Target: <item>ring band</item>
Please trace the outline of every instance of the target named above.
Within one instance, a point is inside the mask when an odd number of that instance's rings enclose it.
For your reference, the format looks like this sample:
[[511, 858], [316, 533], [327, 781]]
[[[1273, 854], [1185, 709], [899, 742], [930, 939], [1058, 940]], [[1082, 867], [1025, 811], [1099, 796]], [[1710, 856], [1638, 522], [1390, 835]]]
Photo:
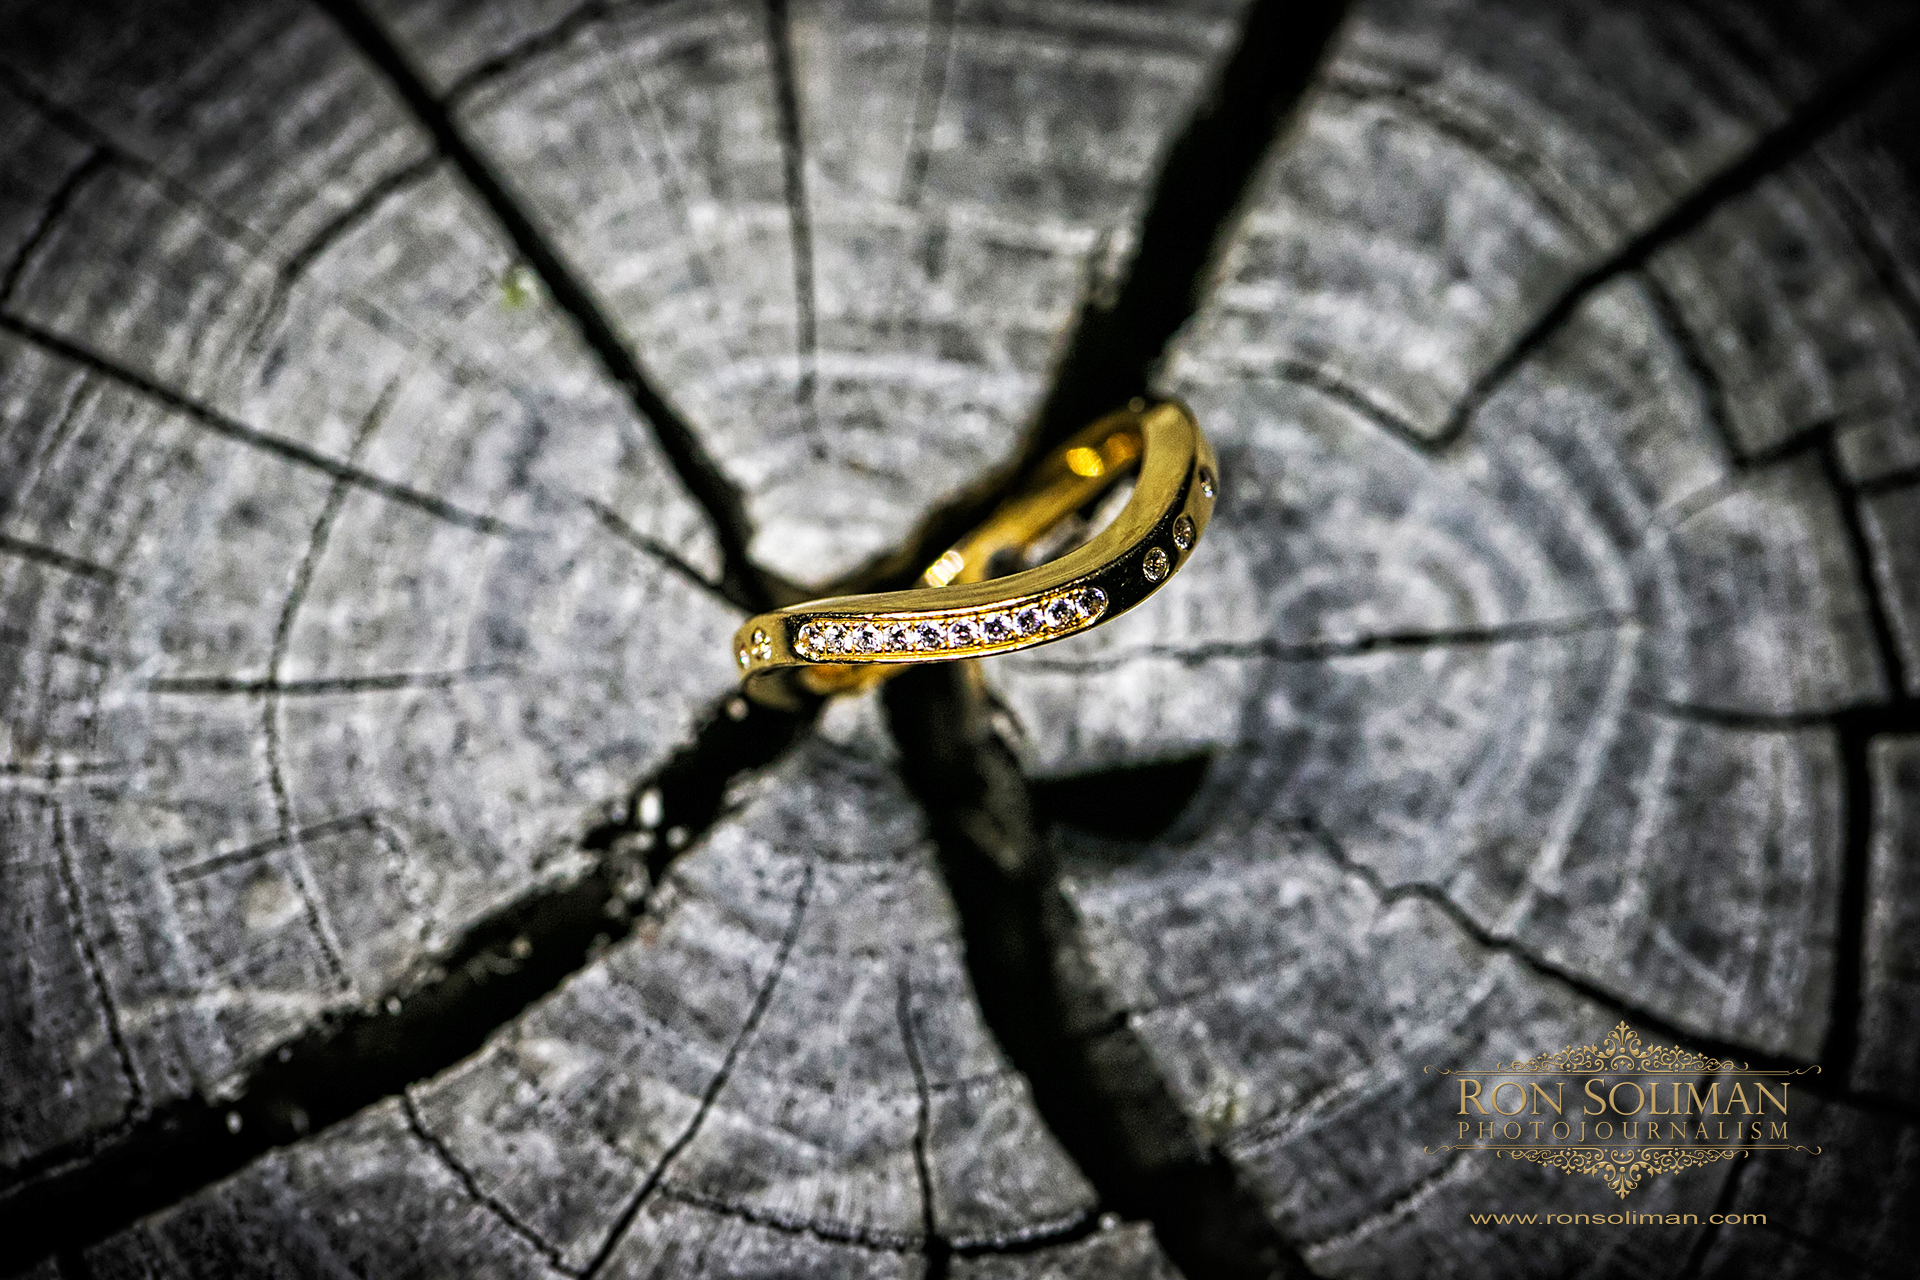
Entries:
[[[801, 692], [820, 695], [853, 692], [884, 680], [907, 664], [974, 658], [1018, 650], [1076, 635], [1139, 604], [1172, 577], [1194, 550], [1214, 508], [1218, 464], [1192, 413], [1173, 400], [1149, 407], [1136, 403], [1083, 429], [1041, 463], [1029, 484], [929, 567], [915, 589], [817, 599], [752, 617], [735, 632], [732, 649], [749, 697], [775, 706], [796, 706]], [[1132, 471], [1137, 462], [1138, 478], [1128, 503], [1106, 528], [1084, 544], [1040, 566], [989, 579], [991, 570], [1034, 545]]]

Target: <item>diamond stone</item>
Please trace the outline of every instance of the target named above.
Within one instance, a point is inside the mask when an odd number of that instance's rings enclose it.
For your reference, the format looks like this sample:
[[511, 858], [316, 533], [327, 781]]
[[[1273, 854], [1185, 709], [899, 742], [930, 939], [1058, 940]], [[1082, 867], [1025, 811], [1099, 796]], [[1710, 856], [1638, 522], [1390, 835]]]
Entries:
[[743, 647], [738, 649], [736, 655], [738, 664], [743, 670], [749, 665], [749, 655], [747, 649]]
[[966, 618], [959, 618], [949, 623], [946, 629], [947, 642], [952, 647], [965, 647], [977, 643], [979, 638], [979, 628], [973, 620]]
[[1076, 625], [1081, 619], [1081, 611], [1076, 601], [1070, 596], [1060, 596], [1050, 601], [1045, 607], [1047, 624], [1054, 628], [1066, 628]]
[[1168, 576], [1171, 566], [1170, 558], [1164, 549], [1156, 546], [1148, 551], [1142, 561], [1142, 572], [1149, 583], [1158, 583]]
[[1017, 610], [1013, 616], [1014, 625], [1021, 635], [1033, 635], [1044, 629], [1045, 621], [1041, 608], [1036, 605], [1027, 605]]
[[1189, 550], [1194, 543], [1196, 535], [1195, 525], [1190, 517], [1183, 514], [1175, 521], [1172, 531], [1173, 543], [1182, 552]]
[[901, 624], [889, 624], [881, 627], [882, 649], [888, 652], [900, 652], [913, 648], [909, 626]]
[[936, 622], [926, 621], [918, 624], [911, 629], [911, 641], [914, 648], [923, 651], [933, 651], [944, 647], [945, 635], [943, 629]]
[[1216, 484], [1214, 475], [1210, 469], [1203, 467], [1198, 471], [1198, 480], [1201, 493], [1206, 498], [1210, 499], [1214, 497], [1216, 492]]
[[982, 629], [986, 640], [991, 643], [1000, 643], [1016, 638], [1016, 633], [1011, 617], [1003, 612], [989, 615], [984, 621]]
[[1085, 589], [1079, 593], [1079, 599], [1085, 616], [1091, 617], [1097, 615], [1103, 611], [1107, 603], [1107, 597], [1103, 590], [1097, 587]]
[[852, 637], [852, 647], [856, 652], [871, 653], [878, 649], [880, 642], [880, 635], [877, 627], [871, 624], [863, 624], [854, 629]]

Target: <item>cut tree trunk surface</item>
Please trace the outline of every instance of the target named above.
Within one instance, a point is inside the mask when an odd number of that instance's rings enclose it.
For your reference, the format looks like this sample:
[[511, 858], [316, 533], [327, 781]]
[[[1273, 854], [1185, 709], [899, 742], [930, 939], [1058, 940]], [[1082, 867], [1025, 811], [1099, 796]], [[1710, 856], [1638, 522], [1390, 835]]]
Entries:
[[[1920, 695], [1920, 29], [1904, 3], [1364, 0], [1354, 5], [865, 0], [232, 4], [10, 5], [0, 16], [0, 1273], [42, 1278], [256, 1274], [423, 1276], [1811, 1276], [1905, 1273], [1920, 1244]], [[736, 700], [725, 639], [748, 609], [838, 586], [897, 582], [1084, 417], [1146, 390], [1187, 399], [1221, 454], [1222, 504], [1191, 565], [1148, 605], [1084, 637], [791, 717]], [[1623, 1019], [1649, 1040], [1811, 1074], [1795, 1078], [1794, 1123], [1822, 1145], [1649, 1179], [1626, 1207], [1657, 1214], [1765, 1213], [1767, 1226], [1487, 1227], [1469, 1212], [1618, 1212], [1603, 1181], [1444, 1149], [1446, 1067], [1595, 1041]]]

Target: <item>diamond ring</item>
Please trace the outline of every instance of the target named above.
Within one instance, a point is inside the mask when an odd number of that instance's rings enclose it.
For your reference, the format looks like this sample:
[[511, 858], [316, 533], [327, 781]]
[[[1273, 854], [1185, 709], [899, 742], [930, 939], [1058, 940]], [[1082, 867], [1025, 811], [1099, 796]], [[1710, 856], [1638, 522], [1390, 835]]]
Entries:
[[[931, 565], [912, 590], [816, 599], [752, 617], [733, 636], [733, 654], [749, 696], [772, 705], [795, 706], [802, 694], [827, 695], [865, 689], [910, 664], [974, 658], [1023, 649], [1078, 634], [1137, 605], [1171, 578], [1191, 554], [1212, 513], [1218, 484], [1214, 455], [1192, 414], [1178, 402], [1136, 403], [1083, 429], [1039, 465], [1025, 487]], [[1128, 475], [1137, 477], [1125, 507], [1088, 541], [1042, 564], [998, 576], [1084, 521], [1113, 486]]]

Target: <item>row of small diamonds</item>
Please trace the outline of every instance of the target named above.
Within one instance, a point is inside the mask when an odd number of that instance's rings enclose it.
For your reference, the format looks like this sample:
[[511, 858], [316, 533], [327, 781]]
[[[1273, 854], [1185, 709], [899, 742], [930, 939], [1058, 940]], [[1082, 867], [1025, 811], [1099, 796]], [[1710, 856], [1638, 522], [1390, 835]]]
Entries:
[[1108, 600], [1099, 588], [1084, 588], [1020, 605], [976, 611], [960, 616], [915, 621], [846, 623], [824, 620], [806, 622], [795, 641], [801, 655], [811, 660], [828, 661], [875, 656], [912, 656], [1003, 644], [1064, 633], [1091, 622], [1103, 612]]

